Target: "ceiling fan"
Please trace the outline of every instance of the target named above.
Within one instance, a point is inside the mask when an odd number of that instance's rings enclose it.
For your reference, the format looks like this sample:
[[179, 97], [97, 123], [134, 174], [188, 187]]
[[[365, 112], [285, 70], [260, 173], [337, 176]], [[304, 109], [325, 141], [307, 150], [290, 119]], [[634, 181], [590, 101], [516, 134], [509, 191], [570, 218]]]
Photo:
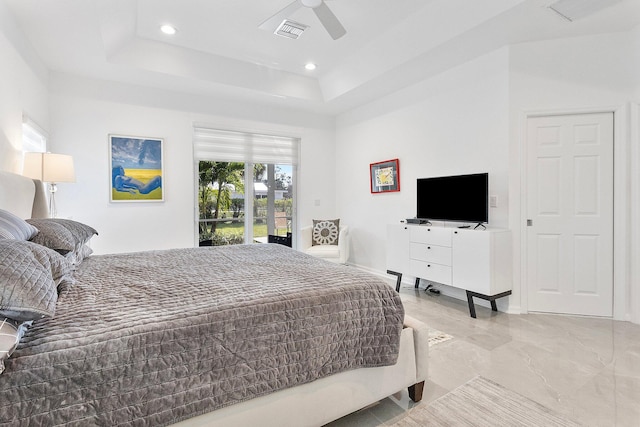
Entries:
[[295, 0], [278, 12], [260, 24], [259, 28], [272, 31], [277, 27], [293, 13], [302, 7], [311, 8], [331, 37], [336, 40], [345, 35], [346, 31], [340, 22], [326, 4], [324, 0]]

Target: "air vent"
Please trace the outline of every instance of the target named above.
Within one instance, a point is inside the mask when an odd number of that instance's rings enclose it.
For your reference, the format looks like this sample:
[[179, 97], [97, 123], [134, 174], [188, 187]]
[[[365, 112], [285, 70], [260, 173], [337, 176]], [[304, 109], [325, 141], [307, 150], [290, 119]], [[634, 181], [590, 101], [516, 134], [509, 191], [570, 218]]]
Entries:
[[277, 28], [273, 34], [293, 39], [298, 39], [302, 34], [309, 26], [294, 21], [288, 20], [284, 20]]
[[620, 1], [621, 0], [560, 0], [553, 3], [548, 6], [551, 10], [566, 20], [571, 22], [593, 14]]

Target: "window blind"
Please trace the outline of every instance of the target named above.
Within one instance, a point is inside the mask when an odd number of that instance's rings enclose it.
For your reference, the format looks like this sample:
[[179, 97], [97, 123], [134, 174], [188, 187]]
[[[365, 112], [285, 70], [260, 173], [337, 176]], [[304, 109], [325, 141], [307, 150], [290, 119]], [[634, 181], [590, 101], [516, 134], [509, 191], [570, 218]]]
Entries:
[[219, 161], [298, 165], [299, 139], [297, 138], [215, 129], [199, 125], [194, 125], [194, 155], [197, 160]]

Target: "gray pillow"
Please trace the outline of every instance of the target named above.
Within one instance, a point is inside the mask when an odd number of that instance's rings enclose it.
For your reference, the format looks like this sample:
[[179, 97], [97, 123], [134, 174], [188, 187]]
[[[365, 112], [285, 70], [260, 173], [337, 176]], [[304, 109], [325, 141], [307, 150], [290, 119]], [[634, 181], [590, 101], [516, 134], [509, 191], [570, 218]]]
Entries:
[[20, 240], [28, 240], [37, 234], [38, 230], [24, 220], [8, 211], [0, 209], [0, 238]]
[[93, 251], [88, 245], [84, 245], [77, 251], [70, 252], [64, 255], [66, 259], [67, 259], [74, 270], [81, 264], [83, 260], [91, 255]]
[[20, 321], [36, 320], [46, 316], [54, 316], [57, 299], [57, 285], [63, 283], [72, 283], [71, 267], [65, 257], [54, 251], [43, 246], [27, 241], [0, 239], [0, 315], [9, 318]]
[[57, 251], [63, 255], [73, 251], [77, 257], [82, 248], [93, 236], [98, 234], [96, 230], [89, 226], [73, 220], [53, 218], [46, 219], [28, 219], [27, 223], [34, 226], [39, 232], [29, 240]]
[[15, 350], [22, 336], [31, 322], [21, 322], [0, 316], [0, 374], [4, 371], [5, 367], [4, 363], [12, 354]]
[[339, 219], [332, 220], [313, 220], [312, 237], [312, 246], [325, 245], [338, 245], [339, 237]]

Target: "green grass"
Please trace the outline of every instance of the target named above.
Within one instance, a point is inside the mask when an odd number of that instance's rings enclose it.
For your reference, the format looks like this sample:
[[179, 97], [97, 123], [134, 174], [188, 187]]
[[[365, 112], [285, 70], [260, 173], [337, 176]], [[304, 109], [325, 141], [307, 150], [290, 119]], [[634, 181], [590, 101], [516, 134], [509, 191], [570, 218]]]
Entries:
[[[225, 235], [243, 235], [245, 227], [244, 228], [244, 223], [226, 223], [222, 222], [217, 224], [216, 232]], [[266, 224], [254, 224], [253, 231], [254, 237], [263, 237], [267, 235], [267, 228]]]
[[[223, 222], [219, 222], [215, 232], [224, 235], [235, 235], [242, 236], [244, 233], [244, 222], [231, 222], [227, 223]], [[253, 230], [253, 237], [267, 237], [267, 225], [263, 223], [254, 223]], [[285, 236], [287, 231], [283, 229], [278, 229], [278, 235]]]

